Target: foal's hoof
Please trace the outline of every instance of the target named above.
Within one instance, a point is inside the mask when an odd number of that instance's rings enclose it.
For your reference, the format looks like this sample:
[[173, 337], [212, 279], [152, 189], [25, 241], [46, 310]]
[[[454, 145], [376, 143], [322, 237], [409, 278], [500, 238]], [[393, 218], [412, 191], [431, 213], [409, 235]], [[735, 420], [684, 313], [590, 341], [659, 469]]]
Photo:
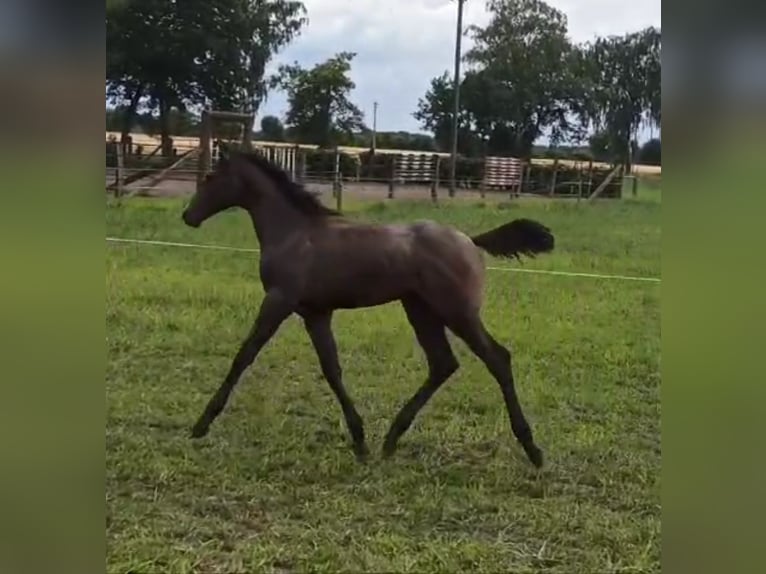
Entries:
[[525, 448], [526, 453], [529, 459], [535, 467], [539, 469], [542, 468], [544, 462], [543, 459], [543, 452], [535, 445], [533, 444]]
[[197, 424], [192, 428], [191, 435], [192, 438], [201, 438], [207, 435], [209, 431], [209, 426]]
[[384, 443], [382, 450], [382, 455], [384, 459], [390, 458], [395, 452], [398, 446], [394, 443]]
[[354, 445], [354, 451], [356, 459], [359, 463], [364, 463], [368, 461], [369, 455], [369, 450], [365, 443], [360, 445]]

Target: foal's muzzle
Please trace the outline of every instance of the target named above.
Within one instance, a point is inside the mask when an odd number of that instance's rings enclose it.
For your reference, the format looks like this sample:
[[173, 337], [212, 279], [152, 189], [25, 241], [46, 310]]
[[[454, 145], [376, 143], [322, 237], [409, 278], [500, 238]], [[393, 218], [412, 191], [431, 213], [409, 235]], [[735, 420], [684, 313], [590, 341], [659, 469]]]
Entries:
[[194, 228], [198, 228], [200, 226], [201, 222], [190, 215], [189, 211], [185, 210], [182, 215], [182, 219], [186, 225]]

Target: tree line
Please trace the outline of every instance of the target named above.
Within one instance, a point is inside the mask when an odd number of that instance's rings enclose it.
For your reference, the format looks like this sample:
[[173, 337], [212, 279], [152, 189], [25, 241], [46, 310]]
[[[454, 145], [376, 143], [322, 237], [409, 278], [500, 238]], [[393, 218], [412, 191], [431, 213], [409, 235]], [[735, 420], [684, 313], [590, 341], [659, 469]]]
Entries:
[[[343, 51], [308, 69], [296, 63], [280, 66], [275, 74], [266, 75], [266, 66], [275, 53], [297, 36], [308, 21], [304, 4], [295, 0], [187, 0], [178, 3], [165, 0], [122, 0], [107, 6], [107, 101], [114, 104], [107, 112], [107, 128], [127, 134], [137, 126], [160, 136], [164, 148], [169, 147], [170, 135], [198, 135], [200, 110], [205, 107], [256, 113], [270, 89], [284, 91], [289, 108], [283, 119], [268, 115], [252, 128], [260, 139], [332, 145], [371, 146], [371, 131], [350, 95], [355, 87], [350, 74], [355, 53]], [[474, 46], [464, 55], [466, 69], [460, 84], [459, 152], [464, 155], [512, 155], [525, 158], [554, 151], [561, 157], [581, 157], [628, 164], [632, 161], [660, 163], [660, 140], [652, 140], [639, 149], [634, 141], [640, 127], [661, 125], [660, 53], [661, 30], [651, 27], [621, 36], [611, 36], [576, 45], [569, 37], [566, 14], [541, 0], [487, 0], [490, 19], [486, 26], [470, 26], [466, 31]], [[452, 127], [454, 85], [447, 71], [431, 80], [429, 89], [419, 100], [413, 115], [431, 136], [401, 132], [376, 133], [377, 147], [439, 151], [449, 151]], [[534, 144], [543, 135], [552, 143], [547, 151]]]

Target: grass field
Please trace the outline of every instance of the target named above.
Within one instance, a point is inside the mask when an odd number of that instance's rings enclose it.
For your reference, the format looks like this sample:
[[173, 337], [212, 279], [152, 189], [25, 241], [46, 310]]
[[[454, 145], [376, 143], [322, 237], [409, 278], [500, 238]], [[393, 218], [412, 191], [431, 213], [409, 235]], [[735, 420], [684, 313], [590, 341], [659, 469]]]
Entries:
[[[378, 456], [382, 438], [396, 412], [424, 380], [427, 368], [403, 312], [397, 305], [338, 313], [334, 321], [345, 383], [365, 422], [372, 456], [366, 465], [355, 462], [340, 412], [298, 319], [288, 321], [244, 376], [227, 409], [201, 442], [188, 439], [188, 430], [225, 373], [262, 297], [256, 254], [155, 246], [107, 245], [107, 566], [109, 572], [528, 572], [657, 572], [660, 567], [660, 285], [655, 283], [489, 271], [484, 319], [490, 330], [512, 349], [519, 396], [546, 457], [546, 469], [536, 472], [512, 437], [498, 386], [460, 341], [453, 343], [462, 367], [420, 414], [391, 460]], [[524, 215], [549, 225], [557, 236], [557, 252], [523, 264], [528, 268], [658, 277], [660, 273], [660, 192], [648, 191], [653, 200], [601, 202], [593, 205], [531, 201], [516, 205], [458, 205], [435, 207], [398, 201], [355, 210], [354, 217], [379, 221], [403, 221], [428, 217], [476, 232]], [[138, 199], [107, 207], [107, 234], [111, 236], [255, 247], [255, 239], [244, 212], [224, 213], [195, 231], [181, 225], [179, 201]], [[492, 266], [511, 266], [509, 262], [490, 260]]]

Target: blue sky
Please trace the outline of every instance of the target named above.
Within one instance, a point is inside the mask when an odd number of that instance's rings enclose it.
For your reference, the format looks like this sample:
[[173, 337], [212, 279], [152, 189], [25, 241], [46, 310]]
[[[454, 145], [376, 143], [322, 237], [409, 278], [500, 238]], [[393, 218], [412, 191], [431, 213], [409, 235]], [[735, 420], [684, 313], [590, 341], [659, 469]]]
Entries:
[[[379, 102], [377, 124], [380, 131], [422, 131], [413, 116], [418, 99], [427, 91], [431, 78], [453, 68], [456, 8], [456, 0], [304, 0], [309, 21], [298, 38], [274, 58], [268, 70], [273, 71], [279, 64], [297, 61], [304, 67], [310, 67], [343, 50], [358, 52], [352, 64], [352, 78], [357, 85], [351, 99], [365, 112], [367, 125], [372, 125], [373, 101]], [[570, 37], [580, 43], [604, 35], [622, 34], [652, 25], [661, 26], [661, 0], [548, 0], [549, 4], [563, 11], [568, 16]], [[483, 25], [489, 20], [483, 0], [465, 0], [464, 25]], [[287, 107], [283, 93], [271, 93], [258, 115], [283, 115]], [[470, 48], [470, 39], [463, 38], [463, 50]], [[650, 134], [647, 130], [639, 139], [646, 139]]]

